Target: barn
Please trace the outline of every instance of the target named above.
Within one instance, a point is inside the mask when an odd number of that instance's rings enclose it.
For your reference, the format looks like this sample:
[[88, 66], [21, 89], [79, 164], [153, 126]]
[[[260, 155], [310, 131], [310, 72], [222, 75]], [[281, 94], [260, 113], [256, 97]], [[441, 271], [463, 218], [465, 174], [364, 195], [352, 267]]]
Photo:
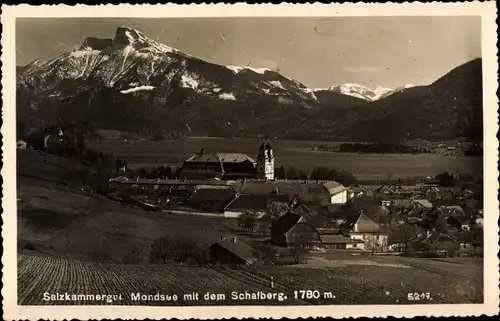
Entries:
[[271, 230], [271, 244], [277, 246], [288, 246], [298, 242], [302, 244], [314, 244], [321, 242], [320, 235], [317, 229], [302, 216], [291, 212], [289, 212], [272, 223]]
[[247, 244], [233, 236], [224, 238], [217, 242], [212, 244], [209, 249], [210, 257], [212, 263], [224, 265], [249, 265], [257, 262], [253, 254], [255, 250]]

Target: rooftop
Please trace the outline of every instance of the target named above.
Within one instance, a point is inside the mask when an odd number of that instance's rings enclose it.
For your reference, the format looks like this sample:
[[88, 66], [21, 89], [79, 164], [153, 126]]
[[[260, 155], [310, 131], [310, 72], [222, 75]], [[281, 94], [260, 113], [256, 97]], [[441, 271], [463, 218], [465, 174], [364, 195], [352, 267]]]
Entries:
[[213, 245], [217, 244], [222, 247], [231, 252], [243, 260], [248, 262], [253, 260], [253, 248], [244, 242], [233, 236], [234, 237], [225, 238], [222, 240], [213, 244]]
[[211, 162], [234, 163], [242, 163], [240, 162], [250, 161], [251, 163], [255, 163], [255, 160], [244, 154], [238, 153], [213, 153], [205, 154], [197, 153], [187, 160], [185, 162], [206, 162], [213, 163]]
[[226, 206], [225, 210], [257, 210], [261, 211], [267, 209], [268, 204], [275, 201], [287, 203], [287, 205], [290, 201], [290, 197], [287, 195], [258, 195], [244, 194], [240, 194], [230, 203]]
[[349, 244], [360, 243], [364, 243], [364, 241], [362, 240], [354, 240], [348, 237], [339, 234], [337, 235], [333, 235], [324, 234], [320, 235], [322, 243], [327, 244]]

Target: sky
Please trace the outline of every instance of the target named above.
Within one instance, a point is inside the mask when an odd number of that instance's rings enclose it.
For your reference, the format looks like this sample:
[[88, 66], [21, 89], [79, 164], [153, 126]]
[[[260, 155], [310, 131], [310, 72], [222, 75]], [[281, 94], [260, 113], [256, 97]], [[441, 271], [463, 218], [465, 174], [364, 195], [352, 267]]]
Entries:
[[419, 85], [430, 84], [452, 69], [475, 58], [481, 57], [481, 21], [479, 16], [448, 16], [392, 17], [264, 18], [97, 18], [18, 18], [16, 22], [16, 65], [24, 65], [36, 59], [50, 59], [79, 47], [86, 37], [113, 38], [118, 26], [125, 26], [140, 30], [148, 37], [204, 60], [221, 65], [247, 65], [258, 68], [264, 67], [279, 71], [283, 75], [297, 80], [311, 88], [322, 88], [344, 83], [355, 83], [374, 88], [378, 86], [394, 88], [408, 84]]

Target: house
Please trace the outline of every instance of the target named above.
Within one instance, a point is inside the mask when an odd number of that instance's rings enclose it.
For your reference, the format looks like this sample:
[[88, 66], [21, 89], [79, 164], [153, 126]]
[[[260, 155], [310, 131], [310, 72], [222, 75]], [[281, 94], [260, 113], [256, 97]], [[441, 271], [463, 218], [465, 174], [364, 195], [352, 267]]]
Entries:
[[251, 158], [244, 154], [236, 153], [216, 153], [206, 154], [201, 151], [200, 153], [194, 155], [185, 161], [180, 170], [179, 175], [180, 178], [201, 180], [217, 178], [222, 179], [233, 179], [250, 177], [255, 178], [258, 176], [255, 168], [256, 162]]
[[432, 208], [433, 206], [433, 205], [429, 200], [425, 199], [417, 199], [413, 201], [414, 203], [419, 205], [425, 208]]
[[274, 154], [271, 145], [262, 143], [258, 151], [257, 157], [257, 161], [246, 155], [241, 153], [204, 153], [203, 148], [184, 162], [179, 173], [180, 178], [203, 180], [204, 179], [213, 179], [215, 178], [224, 180], [257, 179], [257, 178], [269, 180], [274, 180]]
[[326, 189], [330, 196], [330, 204], [344, 204], [347, 202], [348, 196], [347, 189], [341, 184], [337, 182], [333, 181], [329, 181], [324, 183], [323, 182], [323, 187]]
[[318, 204], [322, 205], [333, 204], [343, 204], [347, 202], [348, 195], [347, 190], [343, 185], [333, 181], [309, 181], [305, 180], [301, 181], [293, 180], [288, 181], [241, 181], [235, 183], [235, 187], [238, 192], [242, 194], [264, 195], [273, 194], [278, 194], [287, 195], [291, 197], [297, 196], [307, 204]]
[[302, 216], [291, 212], [288, 212], [272, 223], [271, 228], [271, 244], [277, 246], [288, 246], [296, 243], [308, 245], [312, 244], [316, 244], [321, 242], [319, 231]]
[[447, 219], [446, 221], [448, 225], [458, 230], [462, 230], [465, 231], [470, 230], [470, 226], [472, 221], [471, 218], [465, 215], [458, 215], [454, 214], [456, 215], [450, 215]]
[[414, 192], [409, 188], [401, 187], [403, 186], [398, 186], [397, 188], [393, 189], [394, 193], [393, 194], [398, 197], [401, 198], [408, 198], [412, 196], [413, 196]]
[[321, 241], [321, 247], [328, 249], [340, 249], [347, 250], [352, 249], [365, 250], [365, 242], [360, 239], [353, 239], [340, 234], [332, 235], [326, 234], [322, 234], [324, 235], [320, 235]]
[[197, 189], [192, 196], [189, 197], [183, 204], [187, 206], [201, 211], [214, 212], [224, 212], [224, 208], [236, 197], [237, 197], [236, 192], [233, 187], [229, 186], [230, 187], [210, 189], [209, 188]]
[[373, 189], [373, 194], [376, 195], [392, 195], [394, 192], [394, 190], [388, 185], [385, 184], [379, 187], [374, 190]]
[[384, 199], [382, 200], [381, 201], [381, 206], [386, 207], [390, 207], [392, 204], [392, 200]]
[[290, 197], [287, 195], [277, 195], [275, 194], [261, 195], [241, 194], [237, 194], [223, 209], [225, 217], [233, 217], [235, 218], [248, 211], [252, 211], [256, 213], [258, 217], [262, 217], [266, 212], [269, 203], [274, 202], [282, 202], [288, 204], [290, 203]]
[[459, 250], [460, 246], [459, 242], [454, 239], [448, 235], [441, 233], [436, 232], [428, 234], [424, 240], [417, 243], [412, 244], [412, 246], [419, 250], [434, 252], [437, 254], [445, 256], [449, 255], [453, 255], [455, 252]]
[[209, 247], [210, 259], [212, 263], [224, 265], [250, 265], [256, 262], [254, 255], [254, 249], [247, 244], [233, 236], [234, 237], [222, 237], [220, 241], [214, 243]]
[[351, 185], [347, 188], [348, 194], [348, 198], [350, 199], [361, 196], [361, 195], [365, 195], [367, 192], [363, 186], [357, 185]]
[[394, 208], [398, 208], [403, 209], [405, 210], [410, 209], [413, 207], [413, 204], [411, 200], [407, 199], [394, 199], [392, 202], [391, 206]]
[[388, 234], [386, 230], [380, 225], [371, 219], [365, 214], [361, 212], [349, 234], [351, 239], [356, 240], [364, 240], [364, 250], [381, 251], [387, 251], [388, 242]]
[[462, 207], [458, 205], [452, 205], [448, 206], [445, 206], [444, 209], [448, 214], [449, 215], [455, 215], [466, 216], [466, 214]]

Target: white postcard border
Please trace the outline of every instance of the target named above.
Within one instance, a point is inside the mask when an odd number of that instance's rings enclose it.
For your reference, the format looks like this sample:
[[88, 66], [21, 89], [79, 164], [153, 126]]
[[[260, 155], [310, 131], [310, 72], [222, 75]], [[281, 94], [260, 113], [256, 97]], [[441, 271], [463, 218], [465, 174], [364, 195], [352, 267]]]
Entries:
[[[2, 5], [1, 21], [3, 25], [2, 44], [2, 76], [3, 122], [1, 132], [3, 136], [3, 167], [1, 171], [4, 183], [2, 202], [3, 271], [2, 288], [4, 319], [64, 319], [75, 318], [82, 319], [121, 318], [125, 319], [196, 318], [209, 319], [263, 317], [273, 318], [322, 317], [378, 317], [449, 316], [473, 316], [498, 314], [499, 308], [498, 231], [497, 216], [492, 214], [499, 211], [498, 192], [498, 141], [496, 137], [498, 130], [498, 100], [496, 96], [498, 63], [497, 58], [497, 27], [495, 21], [497, 13], [495, 2], [474, 2], [464, 3], [434, 3], [374, 4], [325, 4], [297, 5], [284, 3], [277, 5], [270, 4], [254, 5], [241, 4], [233, 5], [216, 4], [206, 5], [106, 5], [95, 6], [79, 5], [74, 6], [58, 5], [32, 6], [28, 5], [8, 6]], [[309, 16], [313, 17], [371, 16], [459, 15], [482, 15], [482, 51], [484, 118], [484, 192], [485, 206], [484, 235], [484, 304], [408, 305], [353, 305], [276, 307], [262, 306], [178, 307], [106, 306], [17, 306], [16, 240], [17, 231], [16, 212], [16, 167], [15, 116], [15, 19], [23, 17], [137, 17], [151, 18], [158, 17], [214, 17], [245, 16], [290, 17]]]

